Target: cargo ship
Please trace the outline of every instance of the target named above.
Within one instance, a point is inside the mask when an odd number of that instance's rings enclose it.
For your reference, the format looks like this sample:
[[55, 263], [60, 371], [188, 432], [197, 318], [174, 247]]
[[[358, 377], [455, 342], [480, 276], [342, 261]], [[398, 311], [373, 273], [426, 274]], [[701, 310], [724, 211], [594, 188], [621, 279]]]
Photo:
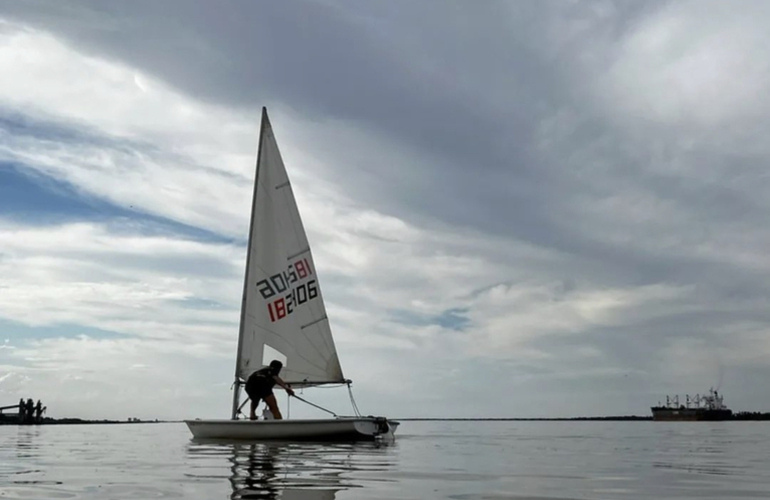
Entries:
[[693, 397], [686, 395], [684, 404], [681, 404], [678, 395], [671, 397], [667, 396], [665, 405], [659, 403], [658, 405], [651, 408], [654, 421], [717, 421], [728, 420], [732, 418], [732, 411], [724, 405], [723, 398], [712, 388], [706, 396], [697, 395]]

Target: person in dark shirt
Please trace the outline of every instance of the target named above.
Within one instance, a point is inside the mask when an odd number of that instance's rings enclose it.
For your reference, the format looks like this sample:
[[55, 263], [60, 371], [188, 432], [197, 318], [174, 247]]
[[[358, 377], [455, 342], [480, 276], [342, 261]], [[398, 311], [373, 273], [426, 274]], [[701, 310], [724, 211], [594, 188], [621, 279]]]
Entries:
[[251, 374], [246, 383], [245, 390], [251, 400], [250, 411], [250, 420], [257, 420], [256, 410], [260, 400], [264, 400], [273, 415], [275, 419], [283, 419], [278, 407], [276, 398], [271, 389], [277, 384], [286, 390], [290, 396], [294, 396], [294, 391], [278, 376], [282, 368], [282, 363], [277, 360], [272, 360], [269, 365]]

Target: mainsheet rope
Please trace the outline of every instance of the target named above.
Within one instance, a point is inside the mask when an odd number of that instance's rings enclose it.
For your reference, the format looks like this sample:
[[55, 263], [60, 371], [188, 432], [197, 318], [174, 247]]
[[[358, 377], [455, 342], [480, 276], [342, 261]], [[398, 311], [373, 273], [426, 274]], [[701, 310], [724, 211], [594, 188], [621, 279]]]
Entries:
[[301, 397], [295, 394], [293, 397], [309, 405], [321, 410], [334, 416], [335, 417], [337, 417], [337, 414], [327, 409], [308, 401]]
[[[295, 394], [287, 398], [287, 417], [290, 417], [290, 399], [293, 397], [309, 405], [321, 410], [334, 416], [334, 417], [338, 417], [338, 415], [332, 411], [306, 400], [303, 398]], [[352, 407], [357, 417], [361, 417], [361, 413], [354, 398], [351, 386], [348, 382], [347, 386]], [[236, 414], [243, 414], [241, 410], [250, 399], [248, 396], [239, 407]]]

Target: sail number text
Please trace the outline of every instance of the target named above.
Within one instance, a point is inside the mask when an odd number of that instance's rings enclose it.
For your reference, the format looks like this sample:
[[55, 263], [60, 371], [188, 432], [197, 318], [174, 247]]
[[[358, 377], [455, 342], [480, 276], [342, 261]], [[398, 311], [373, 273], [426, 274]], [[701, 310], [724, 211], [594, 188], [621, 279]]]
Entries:
[[271, 276], [256, 283], [258, 290], [267, 303], [267, 308], [272, 323], [292, 313], [295, 307], [301, 305], [318, 296], [318, 289], [316, 280], [312, 279], [304, 283], [298, 284], [298, 282], [307, 278], [313, 274], [312, 269], [307, 259], [301, 259], [288, 266], [286, 271]]

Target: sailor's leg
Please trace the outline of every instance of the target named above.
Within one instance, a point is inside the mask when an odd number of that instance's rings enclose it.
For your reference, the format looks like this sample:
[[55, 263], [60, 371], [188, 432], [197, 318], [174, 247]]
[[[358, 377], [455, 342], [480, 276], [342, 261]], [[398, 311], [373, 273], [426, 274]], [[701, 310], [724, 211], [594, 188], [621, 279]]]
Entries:
[[260, 398], [256, 398], [252, 397], [250, 403], [250, 420], [256, 420], [257, 418], [256, 414], [256, 410], [260, 400]]
[[264, 399], [268, 407], [273, 415], [275, 419], [282, 419], [282, 416], [278, 407], [276, 398], [272, 393], [264, 398]]

